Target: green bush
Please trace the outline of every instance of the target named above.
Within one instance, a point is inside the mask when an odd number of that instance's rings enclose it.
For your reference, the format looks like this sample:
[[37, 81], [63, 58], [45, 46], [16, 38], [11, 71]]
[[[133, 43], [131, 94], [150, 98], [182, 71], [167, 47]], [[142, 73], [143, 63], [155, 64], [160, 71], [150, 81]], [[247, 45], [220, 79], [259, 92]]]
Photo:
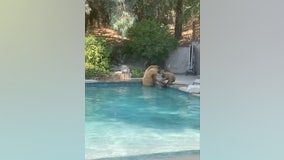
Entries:
[[92, 35], [87, 35], [85, 38], [85, 78], [92, 78], [98, 76], [104, 75], [109, 73], [110, 49], [105, 40], [106, 39], [96, 37]]
[[142, 70], [138, 68], [134, 67], [130, 67], [131, 77], [134, 78], [142, 78], [144, 74]]
[[177, 46], [177, 42], [175, 38], [171, 35], [167, 27], [165, 26], [160, 26], [159, 24], [152, 20], [142, 20], [134, 25], [133, 27], [129, 29], [128, 34], [128, 36], [129, 40], [125, 41], [124, 46], [124, 50], [128, 57], [138, 59], [136, 60], [140, 60], [142, 59], [148, 61], [149, 64], [158, 64], [163, 65], [164, 62], [167, 58], [170, 51], [174, 50]]

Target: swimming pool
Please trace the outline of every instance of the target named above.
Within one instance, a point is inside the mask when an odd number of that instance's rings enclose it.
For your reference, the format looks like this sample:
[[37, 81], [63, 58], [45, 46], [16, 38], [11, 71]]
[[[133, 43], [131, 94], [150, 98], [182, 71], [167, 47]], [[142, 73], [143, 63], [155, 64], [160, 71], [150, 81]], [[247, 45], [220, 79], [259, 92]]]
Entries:
[[169, 88], [160, 90], [156, 88], [143, 87], [140, 83], [86, 83], [85, 96], [85, 159], [107, 159], [112, 157], [114, 159], [126, 159], [130, 157], [129, 159], [141, 159], [136, 156], [144, 157], [143, 159], [150, 159], [154, 157], [170, 157], [174, 155], [187, 155], [200, 150], [200, 107], [199, 97], [193, 97], [181, 91]]

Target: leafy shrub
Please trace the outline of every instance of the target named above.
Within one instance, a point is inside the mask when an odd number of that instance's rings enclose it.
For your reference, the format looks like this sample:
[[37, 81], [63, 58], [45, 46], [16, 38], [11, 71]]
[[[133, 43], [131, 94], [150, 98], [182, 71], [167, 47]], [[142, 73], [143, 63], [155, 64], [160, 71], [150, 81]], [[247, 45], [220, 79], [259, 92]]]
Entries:
[[96, 76], [100, 76], [104, 74], [108, 74], [109, 72], [109, 65], [110, 49], [105, 40], [106, 39], [96, 37], [92, 35], [87, 35], [85, 38], [85, 78], [91, 78]]
[[96, 71], [94, 69], [94, 65], [93, 65], [89, 63], [85, 63], [85, 78], [90, 79], [88, 78], [92, 78], [96, 76]]
[[160, 26], [159, 24], [152, 20], [143, 20], [133, 25], [133, 27], [129, 29], [128, 34], [128, 36], [129, 40], [125, 41], [124, 46], [124, 50], [128, 57], [134, 58], [138, 60], [144, 59], [144, 60], [148, 61], [149, 64], [163, 64], [166, 59], [167, 58], [170, 51], [174, 50], [177, 46], [177, 42], [175, 38], [171, 35], [167, 27], [165, 26]]
[[143, 77], [144, 74], [142, 70], [138, 68], [134, 67], [130, 67], [131, 77], [134, 78], [139, 78]]

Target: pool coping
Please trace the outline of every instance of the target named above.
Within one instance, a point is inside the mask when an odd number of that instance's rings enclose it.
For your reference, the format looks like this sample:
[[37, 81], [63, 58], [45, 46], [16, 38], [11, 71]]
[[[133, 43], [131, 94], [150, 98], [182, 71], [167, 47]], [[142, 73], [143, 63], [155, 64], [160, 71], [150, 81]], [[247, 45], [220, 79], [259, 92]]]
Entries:
[[[128, 80], [113, 80], [103, 81], [90, 79], [86, 79], [85, 82], [86, 83], [133, 83], [142, 82], [142, 78], [132, 78]], [[189, 93], [187, 90], [188, 85], [186, 84], [179, 83], [175, 83], [172, 85], [168, 87], [175, 89], [176, 89], [180, 91], [184, 92], [192, 96], [199, 97], [200, 97], [200, 92], [199, 94], [195, 93]]]

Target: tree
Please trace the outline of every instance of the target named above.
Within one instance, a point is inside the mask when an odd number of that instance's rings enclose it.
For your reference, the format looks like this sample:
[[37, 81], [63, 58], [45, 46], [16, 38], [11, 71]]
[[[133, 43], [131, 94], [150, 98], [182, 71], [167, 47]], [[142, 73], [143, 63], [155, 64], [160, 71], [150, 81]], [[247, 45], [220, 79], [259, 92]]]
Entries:
[[155, 20], [160, 24], [168, 25], [168, 19], [171, 14], [171, 11], [175, 5], [176, 1], [175, 3], [176, 0], [162, 0], [164, 1], [158, 0], [138, 0], [136, 4], [134, 6], [134, 10], [133, 12], [137, 15], [138, 19], [138, 21], [142, 21], [144, 19], [150, 19]]
[[184, 23], [185, 23], [189, 22], [187, 21], [195, 17], [198, 17], [200, 14], [200, 0], [184, 0], [183, 14], [184, 18]]
[[183, 16], [183, 9], [182, 11], [183, 4], [183, 0], [177, 0], [176, 11], [175, 9], [176, 13], [175, 29], [175, 38], [178, 40], [180, 40], [182, 36], [182, 32]]
[[168, 56], [169, 52], [173, 50], [177, 47], [177, 42], [173, 36], [170, 33], [167, 27], [165, 26], [161, 26], [156, 22], [157, 21], [145, 19], [141, 21], [136, 23], [132, 28], [130, 28], [128, 35], [129, 40], [126, 41], [124, 45], [125, 47], [125, 52], [132, 58], [140, 60], [143, 59], [144, 61], [145, 59], [148, 64], [157, 64], [163, 66], [164, 61], [165, 61]]
[[136, 0], [115, 0], [114, 3], [113, 10], [111, 14], [111, 28], [117, 31], [120, 35], [124, 36], [126, 35], [129, 28], [132, 27], [136, 19], [137, 19], [135, 14], [131, 12], [136, 2]]
[[87, 0], [89, 1], [93, 1], [94, 18], [98, 27], [102, 25], [105, 27], [110, 27], [115, 30], [121, 35], [125, 36], [130, 28], [137, 22], [139, 22], [145, 19], [157, 21], [159, 25], [163, 25], [174, 24], [175, 26], [174, 34], [176, 39], [179, 40], [182, 38], [183, 25], [189, 22], [193, 18], [200, 14], [200, 0], [144, 0]]

